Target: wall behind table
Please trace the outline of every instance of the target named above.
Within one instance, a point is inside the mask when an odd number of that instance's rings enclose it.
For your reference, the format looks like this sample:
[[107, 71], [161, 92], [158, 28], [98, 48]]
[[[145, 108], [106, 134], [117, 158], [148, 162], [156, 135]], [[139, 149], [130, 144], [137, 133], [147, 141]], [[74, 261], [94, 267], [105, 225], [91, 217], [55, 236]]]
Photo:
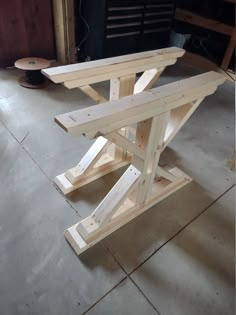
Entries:
[[55, 51], [54, 29], [53, 22], [53, 12], [51, 0], [0, 0], [0, 67], [13, 66], [15, 61], [20, 58], [32, 56], [45, 58], [50, 60], [55, 59], [56, 52]]

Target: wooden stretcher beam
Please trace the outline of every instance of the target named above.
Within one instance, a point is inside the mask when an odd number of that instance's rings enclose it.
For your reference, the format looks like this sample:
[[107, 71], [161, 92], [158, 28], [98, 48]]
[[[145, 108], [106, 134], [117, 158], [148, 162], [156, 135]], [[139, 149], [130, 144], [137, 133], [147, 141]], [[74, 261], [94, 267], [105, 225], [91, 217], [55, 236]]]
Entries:
[[172, 65], [176, 63], [177, 59], [170, 59], [160, 62], [156, 62], [154, 59], [153, 63], [148, 63], [140, 65], [135, 67], [131, 67], [127, 66], [127, 67], [123, 69], [119, 69], [115, 72], [112, 71], [107, 73], [99, 74], [79, 79], [69, 80], [64, 82], [63, 85], [69, 89], [72, 89], [80, 86], [81, 85], [92, 84], [97, 82], [101, 82], [117, 78], [134, 74], [148, 70], [153, 69], [157, 69], [165, 67]]
[[[152, 65], [154, 64], [155, 69], [159, 63], [169, 60], [175, 60], [183, 55], [185, 51], [182, 49], [174, 47], [169, 48], [156, 50], [152, 51], [144, 52], [122, 56], [114, 57], [101, 60], [88, 62], [84, 63], [80, 63], [72, 65], [50, 68], [42, 71], [42, 73], [55, 83], [60, 83], [67, 82], [73, 80], [81, 80], [81, 82], [86, 79], [90, 78], [95, 77], [96, 81], [91, 80], [95, 82], [99, 82], [118, 77], [139, 72], [140, 68], [144, 66], [144, 69], [143, 71], [147, 70], [145, 66]], [[80, 84], [79, 82], [77, 86], [84, 85], [93, 83], [89, 80], [84, 82], [90, 82], [88, 83]], [[120, 73], [126, 70], [126, 71], [122, 76]], [[112, 72], [113, 76], [110, 76]]]
[[129, 96], [117, 101], [110, 102], [108, 107], [106, 103], [101, 105], [97, 105], [84, 109], [57, 116], [56, 115], [55, 121], [65, 130], [71, 134], [79, 136], [84, 134], [90, 138], [96, 137], [98, 135], [105, 135], [123, 127], [149, 118], [193, 101], [197, 100], [213, 93], [216, 88], [225, 81], [225, 77], [218, 73], [214, 72], [210, 72], [190, 78], [182, 80], [178, 82], [172, 83], [164, 87], [159, 87], [148, 92], [144, 92], [133, 96]]

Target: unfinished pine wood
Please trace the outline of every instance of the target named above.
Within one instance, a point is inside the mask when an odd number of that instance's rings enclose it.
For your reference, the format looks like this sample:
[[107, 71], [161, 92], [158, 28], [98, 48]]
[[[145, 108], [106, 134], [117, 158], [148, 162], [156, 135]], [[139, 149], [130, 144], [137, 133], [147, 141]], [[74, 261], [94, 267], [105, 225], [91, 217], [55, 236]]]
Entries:
[[141, 174], [135, 167], [131, 165], [120, 179], [95, 210], [89, 217], [79, 223], [77, 227], [77, 230], [82, 236], [86, 241], [93, 239], [96, 235], [99, 229], [107, 225], [111, 220], [116, 211], [125, 201], [128, 196], [136, 186], [141, 175]]
[[[184, 54], [184, 50], [174, 47], [165, 49], [117, 57], [65, 67], [58, 67], [50, 70], [52, 75], [51, 79], [58, 79], [58, 75], [63, 76], [68, 74], [71, 79], [71, 75], [75, 75], [79, 80], [64, 81], [64, 85], [68, 84], [72, 87], [77, 87], [98, 104], [106, 102], [105, 98], [101, 95], [92, 87], [87, 83], [91, 81], [91, 74], [93, 82], [97, 82], [110, 79], [110, 101], [117, 100], [125, 96], [135, 93], [134, 88], [139, 86], [138, 91], [150, 89], [163, 71], [166, 66], [176, 62], [177, 58]], [[79, 164], [55, 178], [55, 183], [65, 195], [88, 183], [97, 178], [104, 176], [105, 174], [130, 163], [130, 154], [136, 153], [140, 158], [144, 157], [144, 151], [128, 140], [132, 137], [130, 129], [135, 134], [134, 127], [123, 127], [116, 132], [112, 132], [107, 135], [107, 139], [112, 136], [113, 141], [107, 142], [106, 147], [98, 152], [92, 149], [94, 153], [92, 163], [86, 170], [82, 172]], [[136, 72], [141, 70], [145, 72], [135, 85]], [[100, 135], [96, 131], [96, 137]], [[87, 160], [87, 153], [85, 157]]]
[[135, 79], [136, 75], [134, 74], [130, 74], [132, 75], [125, 76], [119, 77], [121, 78], [112, 79], [110, 82], [110, 101], [118, 100], [119, 99], [125, 96], [132, 95], [134, 91]]
[[[116, 99], [102, 105], [97, 105], [57, 117], [56, 120], [67, 132], [78, 135], [84, 135], [90, 138], [102, 135], [108, 139], [100, 136], [94, 146], [94, 150], [90, 148], [90, 153], [82, 159], [79, 168], [80, 176], [79, 180], [90, 180], [99, 175], [109, 163], [117, 163], [117, 159], [113, 158], [107, 163], [97, 161], [99, 154], [108, 143], [112, 142], [124, 149], [129, 151], [132, 157], [130, 166], [94, 211], [88, 217], [66, 230], [65, 234], [66, 238], [78, 255], [152, 206], [191, 181], [190, 177], [177, 168], [169, 169], [160, 167], [159, 162], [162, 151], [173, 138], [204, 98], [214, 92], [218, 86], [225, 81], [225, 77], [218, 73], [210, 72], [198, 76], [139, 93], [119, 99], [119, 86], [122, 82], [117, 80], [118, 88], [111, 97]], [[131, 142], [119, 129], [137, 123], [134, 142]], [[71, 182], [66, 184], [69, 191]], [[126, 158], [120, 161], [127, 162]], [[104, 154], [100, 157], [104, 160]]]
[[[79, 171], [79, 167], [77, 166], [60, 175], [55, 178], [55, 182], [65, 195], [87, 183], [94, 179], [94, 172], [97, 178], [106, 174], [110, 168], [110, 171], [122, 167], [130, 162], [130, 155], [128, 152], [128, 147], [124, 145], [124, 143], [129, 144], [129, 149], [139, 151], [140, 156], [142, 156], [143, 152], [134, 146], [128, 139], [130, 131], [130, 127], [126, 127], [119, 130], [115, 136], [115, 134], [111, 135], [116, 138], [115, 143], [119, 139], [123, 144], [122, 148], [113, 142], [107, 147], [107, 152], [102, 155], [98, 152], [96, 158], [94, 155], [94, 161], [97, 161], [96, 165], [96, 173], [92, 166], [85, 174]], [[110, 83], [110, 100], [117, 100], [125, 96], [133, 94], [136, 74], [135, 73], [124, 76], [118, 77], [116, 79], [112, 79]], [[80, 85], [79, 88], [87, 95], [98, 103], [103, 103], [105, 100], [96, 90], [89, 85]], [[129, 61], [131, 54], [126, 56], [122, 56], [118, 58], [113, 58], [107, 59], [108, 63], [103, 61], [98, 63], [100, 66], [108, 64], [113, 60], [115, 62], [123, 60], [123, 61]], [[173, 49], [161, 50], [160, 54], [165, 54], [165, 59], [167, 53], [179, 53], [178, 49]], [[159, 74], [151, 77], [149, 81], [148, 87], [151, 87], [159, 76], [161, 72]], [[141, 58], [140, 54], [136, 54], [131, 56], [137, 59]], [[145, 52], [143, 57], [150, 57], [150, 52]], [[104, 75], [107, 80], [107, 74], [104, 74]], [[141, 59], [139, 62], [144, 63]], [[111, 167], [107, 167], [110, 163]], [[165, 68], [161, 68], [162, 71]], [[146, 78], [147, 80], [147, 73]]]
[[145, 63], [141, 65], [133, 67], [132, 67], [128, 64], [126, 68], [120, 70], [118, 66], [117, 71], [112, 71], [107, 73], [103, 73], [86, 77], [79, 79], [69, 80], [64, 82], [63, 85], [69, 89], [71, 89], [81, 86], [79, 85], [93, 84], [93, 83], [105, 81], [120, 77], [127, 76], [131, 74], [134, 74], [159, 67], [161, 68], [166, 67], [172, 65], [176, 63], [177, 59], [168, 59], [170, 60], [161, 61], [161, 62], [153, 60], [153, 63]]
[[80, 86], [79, 89], [88, 96], [92, 99], [97, 103], [99, 104], [102, 103], [107, 102], [107, 99], [106, 99], [101, 95], [93, 88], [89, 85], [83, 85], [85, 86]]
[[166, 68], [162, 67], [164, 68], [146, 70], [135, 84], [134, 93], [135, 94], [142, 92], [146, 90], [150, 89], [160, 76], [164, 70]]
[[[98, 138], [90, 149], [77, 166], [56, 177], [55, 182], [63, 193], [67, 194], [121, 167], [131, 163], [127, 170], [95, 210], [88, 217], [65, 231], [66, 238], [78, 255], [161, 200], [190, 182], [191, 178], [178, 169], [163, 168], [159, 166], [160, 157], [162, 152], [205, 97], [214, 93], [218, 86], [225, 81], [225, 77], [215, 72], [210, 72], [153, 89], [150, 89], [163, 71], [165, 67], [176, 62], [177, 58], [183, 55], [184, 51], [177, 48], [166, 49], [123, 56], [70, 66], [49, 69], [45, 74], [56, 83], [62, 83], [69, 88], [79, 87], [83, 92], [99, 104], [80, 110], [54, 117], [57, 124], [70, 134], [77, 136], [82, 135], [90, 139]], [[95, 90], [88, 84], [110, 80], [110, 98], [109, 103]], [[135, 84], [136, 73], [144, 72]], [[130, 126], [135, 129], [132, 136], [129, 132]]]
[[76, 224], [67, 229], [64, 234], [67, 240], [76, 253], [78, 255], [79, 255], [112, 233], [150, 208], [190, 182], [191, 182], [191, 178], [176, 168], [169, 170], [173, 175], [176, 171], [178, 178], [174, 183], [164, 180], [166, 179], [159, 180], [153, 184], [152, 190], [152, 194], [148, 202], [142, 205], [138, 206], [135, 205], [134, 202], [128, 199], [118, 210], [115, 215], [110, 222], [110, 223], [101, 229], [97, 230], [97, 233], [93, 235], [93, 237], [91, 241], [86, 242], [82, 236], [78, 233], [77, 228], [79, 223]]
[[145, 151], [135, 144], [122, 135], [117, 132], [113, 132], [109, 134], [106, 134], [105, 136], [106, 138], [115, 144], [125, 149], [125, 150], [138, 156], [139, 158], [144, 159], [145, 155]]
[[107, 139], [103, 137], [99, 137], [84, 156], [78, 164], [78, 165], [71, 169], [66, 172], [65, 175], [70, 181], [73, 185], [74, 184], [79, 181], [80, 178], [82, 174], [84, 174], [89, 170], [94, 167], [97, 162], [101, 157], [104, 152], [110, 144]]
[[218, 73], [214, 72], [208, 72], [210, 73], [203, 74], [187, 79], [182, 80], [178, 82], [169, 84], [164, 87], [159, 87], [154, 89], [149, 92], [145, 92], [131, 96], [125, 97], [118, 101], [111, 101], [107, 107], [107, 103], [95, 106], [66, 114], [56, 116], [55, 121], [65, 130], [71, 134], [79, 136], [84, 134], [90, 138], [96, 137], [98, 135], [105, 135], [123, 127], [155, 116], [173, 109], [177, 107], [202, 98], [213, 93], [217, 87], [225, 81], [225, 77]]
[[171, 174], [171, 172], [159, 166], [157, 166], [156, 172], [157, 178], [161, 177], [166, 179], [171, 182], [173, 182], [178, 178], [175, 175]]
[[106, 155], [101, 166], [94, 168], [91, 169], [90, 172], [81, 175], [78, 180], [73, 184], [65, 175], [65, 173], [59, 175], [55, 177], [54, 182], [64, 195], [67, 195], [76, 190], [112, 172], [127, 165], [128, 164], [130, 164], [130, 157], [129, 157], [125, 160], [119, 161], [121, 160], [115, 160], [108, 155]]
[[165, 135], [164, 141], [162, 149], [163, 150], [165, 149], [174, 137], [189, 118], [200, 104], [203, 100], [203, 98], [193, 102], [189, 103], [177, 108], [172, 110], [170, 113], [170, 118]]
[[[118, 100], [119, 99], [125, 96], [132, 95], [133, 95], [135, 82], [136, 74], [132, 74], [130, 75], [111, 80], [110, 83], [110, 101]], [[127, 155], [127, 150], [122, 150], [119, 146], [115, 146], [115, 154], [114, 158], [119, 159], [126, 159]], [[121, 132], [124, 136], [128, 138], [129, 136], [129, 127], [125, 127]]]
[[74, 30], [75, 26], [74, 21], [74, 4], [73, 0], [53, 0], [54, 21], [55, 37], [56, 41], [57, 61], [62, 64], [74, 63], [76, 60], [75, 34]]
[[44, 71], [43, 74], [56, 83], [61, 83], [74, 80], [73, 87], [84, 85], [116, 78], [127, 75], [147, 70], [150, 64], [154, 68], [160, 68], [159, 63], [161, 64], [165, 62], [168, 64], [168, 60], [172, 63], [176, 62], [176, 59], [180, 57], [184, 54], [184, 50], [176, 47], [171, 47], [169, 48], [156, 50], [152, 51], [133, 54], [116, 57], [108, 58], [102, 60], [92, 61], [84, 63], [80, 63], [72, 65], [50, 68]]

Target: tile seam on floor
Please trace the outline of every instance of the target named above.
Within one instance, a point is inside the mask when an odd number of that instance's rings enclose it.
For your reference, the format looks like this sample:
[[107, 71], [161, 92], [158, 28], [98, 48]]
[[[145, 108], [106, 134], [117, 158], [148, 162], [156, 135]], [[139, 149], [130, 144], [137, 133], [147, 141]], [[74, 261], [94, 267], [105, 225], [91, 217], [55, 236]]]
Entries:
[[157, 308], [153, 305], [149, 299], [144, 293], [141, 289], [130, 276], [119, 262], [116, 258], [105, 245], [101, 242], [100, 242], [103, 247], [113, 258], [123, 271], [126, 275], [129, 280], [133, 283], [138, 290], [143, 296], [146, 300], [157, 313], [159, 315], [161, 315]]
[[111, 292], [119, 285], [129, 277], [127, 275], [123, 278], [115, 285], [100, 298], [94, 303], [85, 311], [81, 314], [84, 315], [86, 314], [93, 308], [101, 301]]
[[38, 168], [44, 175], [61, 196], [64, 200], [70, 207], [75, 213], [79, 218], [82, 218], [78, 212], [72, 205], [59, 190], [54, 184], [54, 183], [47, 175], [40, 166], [31, 155], [25, 148], [22, 144], [23, 140], [27, 137], [30, 131], [28, 131], [22, 140], [18, 140], [16, 137], [4, 123], [3, 123], [1, 119], [0, 121], [4, 127], [9, 133], [16, 141], [22, 149], [30, 158]]
[[209, 205], [205, 208], [196, 216], [192, 219], [184, 226], [177, 232], [168, 240], [164, 243], [156, 250], [141, 263], [130, 272], [126, 274], [129, 276], [129, 277], [146, 262], [153, 256], [161, 249], [167, 244], [171, 241], [179, 234], [184, 230], [197, 219], [202, 215], [213, 205], [221, 198], [227, 193], [234, 187], [235, 187], [235, 184], [234, 184], [230, 187], [223, 193], [218, 197]]
[[[79, 217], [81, 217], [75, 208], [73, 208], [69, 201], [65, 198], [61, 191], [58, 189], [54, 183], [41, 168], [38, 164], [30, 154], [22, 145], [23, 140], [26, 138], [29, 133], [29, 131], [20, 142], [15, 136], [7, 127], [4, 123], [0, 120], [4, 127], [9, 133], [16, 141], [24, 151], [30, 158], [38, 168], [44, 175], [53, 186], [59, 193], [63, 198], [66, 203], [74, 210]], [[128, 278], [129, 278], [126, 273], [125, 271], [125, 277], [123, 278], [114, 286], [108, 291], [99, 299], [86, 310], [82, 315], [84, 315], [85, 314], [97, 304], [106, 296], [112, 291], [120, 284]], [[104, 247], [102, 243], [101, 245]], [[122, 268], [121, 268], [122, 270], [124, 269]], [[110, 255], [113, 257], [111, 254]]]
[[151, 301], [137, 284], [128, 274], [128, 277], [132, 282], [138, 290], [144, 297], [147, 301], [152, 307], [156, 312], [158, 315], [161, 315], [160, 311], [157, 309]]
[[22, 144], [23, 142], [29, 134], [30, 133], [29, 130], [21, 140], [19, 140], [19, 143]]
[[[135, 271], [139, 268], [163, 247], [172, 240], [187, 227], [197, 219], [203, 214], [214, 204], [221, 198], [229, 191], [234, 187], [235, 187], [235, 184], [234, 184], [225, 191], [218, 197], [213, 201], [196, 216], [192, 219], [183, 227], [177, 232], [168, 240], [163, 244], [149, 256], [133, 270], [132, 271], [128, 273], [121, 264], [116, 258], [110, 250], [101, 242], [99, 242], [104, 248], [113, 258], [117, 263], [126, 275], [126, 277], [124, 280], [127, 278], [130, 279], [135, 286], [157, 313], [159, 315], [161, 315], [160, 311], [156, 308], [142, 290], [133, 279], [131, 276]], [[114, 289], [118, 286], [116, 285], [114, 288], [109, 291], [99, 300], [84, 313], [82, 314], [84, 315], [85, 314], [97, 304]]]

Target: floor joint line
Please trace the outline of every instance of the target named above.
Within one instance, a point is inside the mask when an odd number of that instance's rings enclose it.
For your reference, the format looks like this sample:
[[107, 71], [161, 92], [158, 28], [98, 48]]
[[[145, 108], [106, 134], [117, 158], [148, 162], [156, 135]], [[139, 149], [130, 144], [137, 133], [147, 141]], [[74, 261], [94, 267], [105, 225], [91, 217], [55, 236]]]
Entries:
[[111, 292], [119, 285], [129, 277], [126, 276], [123, 278], [114, 286], [100, 298], [94, 303], [84, 312], [81, 314], [84, 315], [86, 314], [94, 307], [102, 300]]
[[34, 163], [38, 168], [46, 177], [53, 186], [59, 193], [63, 198], [66, 203], [73, 209], [76, 215], [81, 218], [81, 217], [78, 212], [72, 205], [69, 200], [66, 199], [64, 195], [60, 193], [60, 192], [55, 186], [53, 180], [51, 180], [48, 176], [43, 170], [40, 166], [31, 155], [25, 148], [22, 144], [22, 141], [26, 138], [30, 131], [27, 132], [27, 133], [22, 140], [18, 140], [16, 137], [4, 123], [0, 120], [5, 129], [9, 132], [9, 134], [13, 137], [23, 150]]
[[120, 263], [108, 248], [101, 242], [100, 242], [103, 247], [113, 258], [116, 262], [126, 275], [129, 280], [134, 284], [139, 291], [144, 297], [147, 301], [157, 313], [158, 315], [162, 315], [160, 313], [152, 303], [149, 299], [143, 292], [141, 289], [134, 281], [126, 271]]
[[178, 231], [169, 239], [164, 243], [149, 256], [132, 271], [127, 275], [129, 276], [131, 275], [138, 269], [147, 261], [153, 256], [163, 247], [173, 239], [179, 234], [187, 227], [197, 219], [203, 214], [214, 204], [221, 198], [229, 191], [234, 187], [235, 187], [235, 184], [234, 184], [230, 187], [216, 199], [212, 202], [197, 215], [192, 219], [184, 226]]

